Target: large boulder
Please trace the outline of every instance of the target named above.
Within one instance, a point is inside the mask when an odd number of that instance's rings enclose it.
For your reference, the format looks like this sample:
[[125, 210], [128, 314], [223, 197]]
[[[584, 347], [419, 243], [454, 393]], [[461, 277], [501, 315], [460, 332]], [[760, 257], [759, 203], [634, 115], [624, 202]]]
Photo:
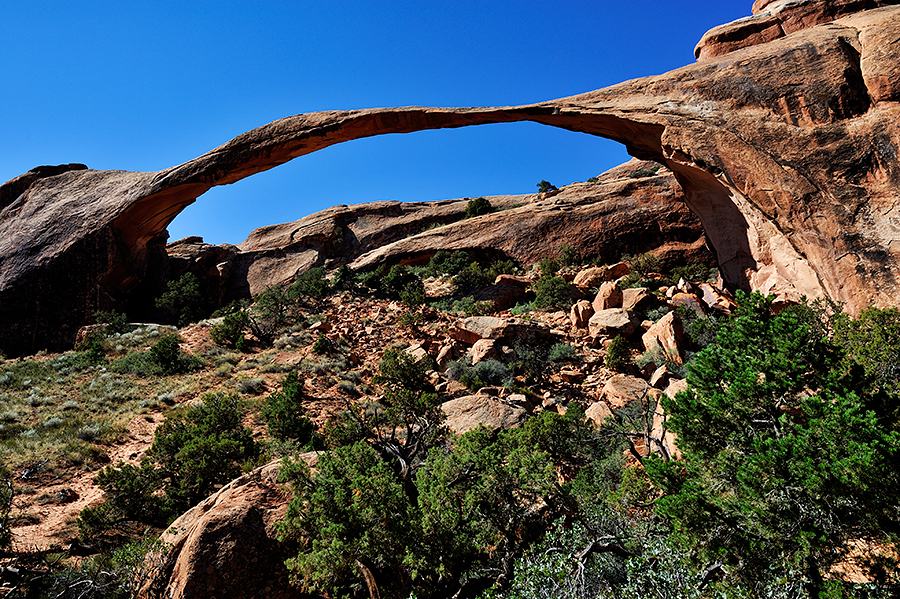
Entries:
[[[489, 108], [391, 108], [311, 113], [285, 118], [243, 134], [200, 157], [159, 172], [92, 171], [80, 167], [36, 170], [0, 185], [0, 351], [10, 354], [71, 346], [75, 334], [95, 310], [126, 306], [136, 297], [152, 297], [166, 277], [165, 228], [178, 213], [213, 186], [227, 184], [336, 143], [382, 134], [508, 122], [530, 121], [621, 141], [633, 156], [663, 164], [674, 174], [614, 179], [599, 184], [585, 183], [522, 207], [455, 222], [451, 233], [443, 227], [359, 256], [354, 263], [359, 267], [418, 255], [425, 240], [434, 248], [467, 249], [473, 243], [509, 254], [518, 244], [521, 261], [578, 237], [580, 244], [605, 239], [605, 252], [635, 252], [660, 235], [657, 229], [694, 230], [686, 217], [664, 218], [654, 227], [661, 202], [674, 207], [681, 198], [701, 220], [728, 287], [774, 294], [784, 302], [828, 296], [856, 312], [871, 303], [881, 306], [900, 304], [900, 161], [900, 44], [900, 7], [878, 0], [769, 2], [758, 18], [778, 17], [781, 29], [799, 23], [789, 36], [761, 34], [756, 45], [748, 45], [665, 74], [638, 79], [582, 95], [525, 106]], [[259, 233], [238, 248], [255, 256], [246, 261], [235, 258], [228, 275], [261, 284], [326, 260], [321, 251], [287, 243], [291, 226], [284, 226], [283, 234]], [[323, 221], [307, 238], [326, 247], [353, 243], [353, 226], [336, 228]], [[522, 227], [524, 237], [510, 235], [511, 227]], [[674, 193], [673, 176], [684, 192]], [[543, 225], [527, 225], [538, 215]]]
[[521, 425], [528, 416], [528, 412], [524, 409], [487, 395], [477, 394], [462, 397], [448, 401], [442, 404], [442, 409], [446, 415], [446, 425], [455, 433], [460, 435], [481, 426], [506, 429], [513, 428]]
[[[143, 591], [143, 597], [162, 596], [171, 599], [226, 597], [237, 599], [298, 599], [306, 596], [290, 585], [285, 560], [297, 554], [294, 543], [278, 541], [273, 525], [285, 516], [290, 497], [277, 483], [280, 460], [268, 464], [238, 478], [175, 520], [160, 539], [169, 546], [158, 559], [162, 565], [161, 570]], [[315, 464], [315, 454], [304, 454], [303, 458], [310, 464]]]

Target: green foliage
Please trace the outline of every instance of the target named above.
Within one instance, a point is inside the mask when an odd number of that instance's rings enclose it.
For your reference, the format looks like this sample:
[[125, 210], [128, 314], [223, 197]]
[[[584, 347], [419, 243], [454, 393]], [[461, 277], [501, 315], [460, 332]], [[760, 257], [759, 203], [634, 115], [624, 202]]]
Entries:
[[325, 269], [322, 267], [315, 267], [299, 275], [288, 291], [288, 298], [303, 301], [307, 301], [315, 305], [326, 296], [331, 290], [331, 286], [325, 275]]
[[491, 213], [496, 211], [487, 199], [483, 197], [470, 199], [467, 204], [464, 217], [467, 219]]
[[581, 263], [581, 255], [579, 251], [570, 244], [567, 243], [560, 247], [558, 259], [559, 263], [565, 266], [575, 266]]
[[557, 273], [560, 269], [560, 264], [556, 260], [549, 258], [543, 258], [538, 264], [538, 268], [541, 278], [546, 278], [551, 277]]
[[549, 182], [545, 180], [541, 180], [536, 186], [538, 187], [540, 193], [544, 193], [552, 191], [556, 191], [559, 189]]
[[489, 278], [477, 262], [473, 262], [458, 273], [452, 278], [455, 286], [455, 292], [459, 294], [468, 293], [479, 288], [485, 287], [492, 284], [493, 280]]
[[900, 392], [900, 312], [897, 308], [881, 309], [871, 306], [862, 311], [856, 319], [850, 319], [844, 315], [837, 316], [835, 326], [835, 341], [846, 351], [846, 364], [860, 364], [868, 376], [872, 378], [878, 387], [895, 392]]
[[426, 375], [431, 369], [431, 365], [424, 360], [418, 361], [410, 354], [398, 347], [392, 347], [385, 351], [379, 363], [379, 373], [373, 378], [373, 382], [407, 390], [417, 392], [429, 390], [431, 386]]
[[644, 169], [639, 169], [632, 172], [629, 175], [630, 178], [643, 178], [655, 176], [662, 167], [662, 165], [658, 164], [651, 167]]
[[681, 321], [685, 332], [690, 342], [692, 347], [698, 350], [706, 347], [714, 341], [718, 329], [721, 323], [718, 317], [712, 315], [708, 316], [704, 316], [693, 309], [683, 305], [676, 306], [676, 315]]
[[127, 316], [123, 313], [113, 310], [110, 311], [97, 311], [94, 315], [95, 323], [104, 325], [104, 335], [119, 334], [127, 332], [129, 330]]
[[179, 327], [183, 327], [202, 318], [205, 314], [205, 302], [201, 293], [199, 281], [194, 273], [188, 271], [178, 279], [168, 282], [166, 291], [155, 302], [157, 307], [165, 310], [171, 314], [177, 322]]
[[131, 352], [113, 361], [109, 367], [111, 371], [119, 373], [128, 373], [140, 376], [154, 376], [180, 374], [194, 371], [200, 368], [204, 362], [198, 357], [189, 355], [180, 349], [181, 337], [174, 333], [164, 334], [147, 352]]
[[703, 264], [695, 263], [677, 267], [672, 270], [670, 276], [671, 280], [676, 283], [682, 278], [687, 281], [692, 282], [713, 282], [719, 277], [719, 271], [717, 267], [709, 267]]
[[207, 393], [201, 398], [201, 402], [185, 410], [171, 414], [156, 431], [149, 455], [159, 468], [161, 476], [166, 480], [166, 494], [169, 500], [181, 509], [185, 509], [208, 496], [217, 488], [240, 475], [242, 464], [256, 457], [258, 449], [250, 430], [242, 426], [242, 413], [237, 396], [220, 393]]
[[240, 310], [225, 315], [222, 323], [213, 326], [210, 330], [210, 338], [214, 343], [231, 347], [235, 347], [241, 351], [247, 346], [245, 331], [249, 330], [251, 323], [249, 314], [246, 311]]
[[242, 416], [237, 396], [210, 393], [203, 396], [200, 404], [171, 413], [155, 432], [153, 443], [140, 467], [123, 463], [105, 468], [98, 473], [97, 482], [106, 494], [106, 500], [98, 506], [86, 508], [78, 516], [79, 535], [85, 539], [108, 539], [117, 533], [134, 532], [136, 523], [161, 526], [240, 474], [242, 465], [256, 457], [258, 450], [251, 431], [241, 425]]
[[324, 355], [329, 354], [332, 350], [332, 343], [324, 334], [320, 333], [319, 334], [316, 340], [313, 344], [312, 349], [313, 352], [319, 355]]
[[[683, 463], [647, 463], [655, 482], [666, 493], [657, 503], [658, 512], [673, 521], [679, 539], [697, 551], [701, 559], [725, 561], [735, 579], [749, 584], [767, 579], [771, 573], [795, 568], [804, 579], [807, 591], [818, 597], [824, 587], [822, 576], [849, 551], [851, 537], [894, 542], [900, 517], [894, 499], [900, 491], [900, 432], [897, 395], [889, 395], [860, 376], [859, 368], [845, 370], [842, 348], [827, 337], [821, 314], [807, 305], [793, 306], [773, 315], [770, 297], [739, 294], [737, 312], [718, 329], [715, 342], [696, 355], [688, 374], [689, 390], [662, 401], [685, 458]], [[887, 577], [889, 571], [873, 563], [875, 576]]]
[[569, 362], [573, 362], [578, 360], [578, 354], [576, 349], [570, 344], [564, 342], [560, 343], [557, 343], [550, 347], [547, 358], [550, 362], [558, 363]]
[[471, 257], [467, 252], [460, 250], [451, 252], [446, 250], [439, 250], [431, 257], [425, 271], [432, 275], [445, 275], [454, 276], [470, 265], [473, 261]]
[[658, 274], [662, 267], [662, 262], [659, 257], [649, 252], [637, 255], [631, 255], [627, 254], [622, 256], [622, 261], [627, 262], [631, 269], [632, 274], [636, 274], [641, 278], [645, 278], [653, 274]]
[[415, 527], [416, 509], [406, 496], [402, 485], [388, 464], [366, 442], [360, 441], [348, 446], [340, 447], [319, 457], [314, 478], [302, 463], [289, 465], [285, 474], [294, 479], [294, 498], [281, 525], [282, 534], [300, 538], [302, 546], [296, 557], [287, 561], [292, 578], [304, 592], [320, 592], [334, 597], [359, 594], [361, 583], [367, 579], [379, 589], [374, 596], [399, 597], [406, 596], [408, 582], [388, 574], [407, 571], [406, 562], [415, 559], [408, 548], [416, 543]]
[[308, 444], [312, 439], [315, 432], [315, 427], [303, 406], [303, 380], [296, 371], [290, 371], [282, 382], [281, 391], [268, 396], [262, 411], [262, 415], [267, 424], [270, 435], [280, 440], [291, 439], [295, 440], [302, 445]]
[[626, 339], [618, 334], [612, 341], [607, 349], [607, 353], [605, 359], [605, 364], [607, 368], [618, 372], [622, 372], [630, 362], [630, 347]]
[[548, 353], [548, 349], [545, 344], [539, 343], [527, 343], [521, 342], [514, 347], [515, 359], [511, 364], [515, 375], [523, 375], [529, 384], [538, 383], [545, 379], [549, 373], [546, 366]]
[[538, 280], [534, 282], [533, 287], [535, 294], [535, 298], [532, 304], [533, 309], [540, 310], [568, 310], [572, 303], [571, 292], [571, 288], [568, 282], [561, 277], [555, 276], [546, 276], [542, 275]]
[[471, 390], [477, 390], [489, 386], [509, 386], [512, 381], [512, 374], [504, 363], [491, 359], [483, 360], [472, 366], [469, 357], [464, 357], [452, 362], [448, 366], [448, 375], [452, 380], [457, 380]]
[[251, 327], [254, 334], [261, 340], [265, 342], [271, 342], [279, 332], [295, 320], [296, 297], [294, 298], [279, 285], [274, 285], [266, 289], [255, 298]]

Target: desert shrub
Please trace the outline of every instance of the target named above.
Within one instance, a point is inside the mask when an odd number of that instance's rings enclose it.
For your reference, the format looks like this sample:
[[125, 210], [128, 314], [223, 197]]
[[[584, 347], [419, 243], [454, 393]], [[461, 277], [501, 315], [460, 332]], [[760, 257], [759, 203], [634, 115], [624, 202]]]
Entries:
[[431, 386], [428, 381], [427, 374], [431, 369], [432, 364], [425, 360], [417, 360], [403, 349], [392, 347], [385, 351], [379, 363], [379, 373], [373, 378], [373, 382], [407, 390], [417, 392], [428, 390]]
[[720, 319], [712, 315], [708, 316], [704, 316], [693, 309], [683, 305], [676, 307], [676, 314], [681, 321], [685, 332], [691, 343], [692, 347], [698, 350], [706, 347], [714, 341], [717, 331], [721, 323]]
[[484, 270], [484, 273], [489, 283], [493, 283], [500, 274], [513, 274], [517, 272], [518, 268], [515, 262], [509, 259], [498, 260], [493, 263]]
[[202, 360], [198, 357], [189, 355], [182, 351], [179, 344], [181, 338], [176, 334], [166, 334], [146, 352], [133, 351], [112, 361], [109, 368], [112, 372], [133, 374], [139, 376], [157, 376], [171, 374], [181, 374], [196, 370], [202, 366]]
[[255, 297], [251, 321], [251, 329], [255, 336], [266, 343], [270, 343], [281, 331], [295, 320], [295, 313], [296, 301], [280, 285], [273, 285]]
[[531, 306], [537, 310], [567, 310], [572, 304], [570, 284], [561, 277], [555, 276], [542, 276], [532, 285], [536, 296]]
[[631, 255], [627, 254], [622, 256], [622, 261], [627, 262], [631, 268], [631, 272], [639, 277], [644, 278], [652, 274], [658, 274], [662, 266], [662, 262], [659, 257], [649, 252], [637, 255]]
[[642, 369], [649, 364], [653, 364], [655, 367], [666, 366], [669, 372], [674, 375], [683, 378], [686, 374], [686, 367], [684, 366], [674, 350], [668, 351], [660, 346], [655, 346], [635, 359], [634, 363], [638, 368]]
[[491, 213], [495, 211], [489, 200], [483, 197], [470, 199], [467, 204], [464, 217], [467, 219]]
[[512, 375], [508, 367], [501, 362], [492, 359], [482, 360], [473, 366], [468, 356], [449, 363], [447, 373], [450, 378], [458, 381], [471, 390], [477, 391], [483, 387], [507, 385], [511, 383]]
[[490, 285], [493, 280], [489, 280], [480, 266], [477, 262], [473, 262], [453, 277], [453, 282], [455, 286], [455, 292], [459, 294], [468, 293], [476, 289]]
[[251, 395], [257, 395], [264, 391], [266, 388], [264, 379], [257, 377], [239, 380], [237, 384], [237, 389], [239, 393]]
[[12, 516], [12, 510], [15, 493], [12, 484], [12, 478], [4, 465], [0, 464], [0, 551], [6, 550], [10, 545], [12, 538], [12, 533], [10, 523]]
[[536, 186], [538, 187], [539, 193], [543, 193], [553, 191], [557, 191], [558, 189], [556, 186], [545, 180], [541, 180]]
[[201, 398], [201, 402], [185, 410], [173, 412], [157, 429], [148, 455], [155, 463], [166, 482], [166, 496], [178, 509], [183, 510], [209, 495], [217, 488], [241, 474], [242, 465], [257, 456], [258, 448], [249, 429], [242, 426], [243, 416], [238, 396], [221, 393], [207, 393]]
[[845, 315], [837, 315], [834, 327], [834, 340], [845, 350], [847, 367], [851, 364], [859, 364], [868, 376], [872, 378], [879, 387], [896, 392], [900, 392], [900, 311], [896, 308], [881, 309], [871, 306], [862, 311], [856, 319], [851, 319]]
[[242, 310], [224, 315], [223, 322], [214, 326], [210, 330], [210, 338], [214, 343], [240, 349], [246, 345], [245, 332], [250, 326], [250, 318], [247, 312]]
[[426, 298], [424, 284], [417, 277], [416, 281], [408, 282], [400, 293], [400, 299], [402, 304], [410, 310], [414, 310], [424, 305]]
[[188, 271], [178, 279], [168, 282], [166, 291], [155, 302], [157, 307], [166, 311], [177, 321], [179, 327], [183, 327], [202, 318], [204, 314], [205, 303], [201, 293], [199, 281], [194, 273]]
[[579, 251], [570, 244], [567, 243], [560, 247], [558, 259], [559, 263], [565, 266], [575, 266], [581, 262], [581, 255]]
[[289, 298], [295, 298], [301, 301], [308, 301], [316, 304], [330, 292], [331, 286], [325, 275], [325, 269], [321, 267], [315, 267], [299, 275], [296, 280], [289, 289], [288, 294]]
[[630, 361], [630, 347], [626, 339], [618, 334], [612, 341], [607, 349], [607, 353], [605, 359], [605, 366], [611, 370], [622, 372]]
[[469, 254], [465, 251], [459, 250], [451, 252], [446, 250], [438, 250], [431, 258], [426, 268], [426, 272], [434, 276], [443, 275], [454, 276], [470, 265], [473, 261]]
[[126, 333], [129, 329], [127, 316], [123, 313], [113, 310], [108, 311], [95, 311], [94, 318], [95, 323], [104, 325], [104, 331], [105, 335]]
[[648, 177], [655, 176], [662, 167], [662, 165], [658, 164], [651, 167], [644, 169], [639, 169], [632, 172], [629, 175], [630, 178], [644, 178]]
[[551, 277], [557, 273], [560, 269], [560, 263], [554, 259], [548, 258], [544, 258], [538, 263], [537, 267], [541, 277]]
[[268, 396], [262, 411], [262, 415], [266, 422], [270, 435], [280, 440], [292, 439], [304, 445], [311, 441], [315, 432], [315, 427], [302, 404], [304, 380], [300, 377], [297, 371], [291, 371], [281, 383], [281, 390]]
[[[900, 442], [895, 411], [883, 409], [886, 401], [895, 406], [897, 401], [853, 369], [845, 370], [843, 349], [823, 332], [821, 315], [810, 305], [793, 306], [774, 314], [771, 297], [737, 293], [737, 311], [717, 330], [715, 341], [695, 356], [687, 375], [689, 390], [661, 400], [685, 460], [677, 464], [647, 463], [655, 485], [665, 493], [656, 503], [657, 512], [673, 523], [677, 539], [704, 560], [722, 560], [731, 580], [751, 586], [775, 575], [796, 575], [811, 596], [824, 596], [826, 574], [852, 549], [848, 539], [867, 538], [875, 542], [893, 542], [898, 519], [895, 498], [900, 491]], [[890, 568], [874, 563], [871, 575], [890, 580]]]
[[578, 358], [577, 350], [571, 344], [565, 343], [556, 343], [549, 348], [547, 359], [551, 362], [557, 363], [568, 362], [575, 362]]
[[695, 263], [674, 268], [671, 272], [670, 277], [672, 281], [676, 283], [682, 278], [687, 281], [694, 282], [713, 282], [718, 278], [719, 272], [718, 267], [709, 267], [703, 264]]
[[545, 379], [548, 374], [547, 363], [548, 348], [544, 344], [534, 343], [519, 343], [514, 347], [515, 358], [511, 365], [515, 374], [524, 376], [529, 383], [537, 383]]
[[332, 352], [333, 346], [332, 342], [324, 334], [320, 333], [312, 346], [312, 351], [319, 355], [326, 355]]

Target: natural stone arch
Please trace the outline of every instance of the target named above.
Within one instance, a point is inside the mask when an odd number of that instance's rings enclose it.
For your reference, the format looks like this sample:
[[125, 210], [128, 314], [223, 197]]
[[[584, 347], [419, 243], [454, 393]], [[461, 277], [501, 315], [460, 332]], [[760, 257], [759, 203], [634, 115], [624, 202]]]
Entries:
[[668, 165], [683, 186], [687, 202], [700, 218], [730, 286], [775, 292], [789, 299], [828, 296], [856, 311], [868, 304], [897, 305], [900, 294], [896, 273], [900, 247], [900, 170], [896, 148], [900, 146], [900, 79], [894, 71], [899, 63], [890, 42], [900, 36], [900, 8], [892, 7], [862, 13], [661, 75], [627, 82], [591, 93], [529, 106], [490, 108], [396, 108], [314, 113], [285, 118], [251, 131], [189, 162], [155, 173], [76, 170], [27, 174], [0, 186], [0, 347], [56, 345], [70, 338], [90, 310], [137, 290], [162, 248], [164, 229], [182, 209], [213, 186], [228, 184], [330, 145], [374, 135], [507, 122], [530, 121], [620, 141], [635, 156]]

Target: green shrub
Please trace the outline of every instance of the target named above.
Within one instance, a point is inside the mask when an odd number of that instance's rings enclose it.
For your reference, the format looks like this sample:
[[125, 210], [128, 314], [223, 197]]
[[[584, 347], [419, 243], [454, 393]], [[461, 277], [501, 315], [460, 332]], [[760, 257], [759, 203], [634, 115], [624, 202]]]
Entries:
[[518, 267], [514, 261], [507, 259], [505, 260], [498, 260], [485, 269], [484, 273], [489, 283], [493, 283], [500, 274], [513, 274], [518, 271]]
[[644, 278], [652, 274], [658, 274], [662, 266], [662, 262], [659, 257], [649, 252], [638, 255], [629, 255], [627, 254], [622, 256], [622, 261], [627, 262], [631, 269], [632, 274], [636, 274], [640, 277]]
[[400, 293], [401, 303], [410, 310], [414, 310], [424, 305], [426, 298], [424, 284], [417, 277], [416, 280], [408, 283], [406, 285]]
[[541, 180], [536, 186], [538, 187], [540, 193], [544, 193], [552, 191], [556, 191], [559, 189], [549, 182], [545, 180]]
[[241, 310], [224, 316], [223, 322], [214, 326], [210, 330], [210, 338], [215, 344], [243, 349], [237, 346], [246, 346], [245, 331], [249, 329], [250, 325], [250, 315], [246, 312]]
[[291, 371], [282, 382], [281, 390], [268, 396], [262, 411], [263, 418], [266, 422], [270, 435], [281, 440], [292, 439], [303, 445], [308, 444], [312, 439], [315, 432], [315, 427], [302, 404], [304, 379], [299, 376], [297, 371]]
[[662, 165], [658, 164], [651, 167], [644, 169], [640, 169], [636, 170], [629, 174], [629, 178], [643, 178], [655, 176], [662, 167]]
[[320, 333], [313, 344], [312, 349], [313, 352], [319, 355], [325, 355], [330, 353], [333, 348], [333, 344], [324, 334]]
[[488, 279], [478, 263], [473, 262], [453, 277], [453, 282], [455, 286], [455, 293], [461, 294], [470, 292], [476, 289], [490, 285], [493, 281]]
[[377, 384], [382, 384], [412, 391], [424, 391], [431, 388], [427, 378], [427, 374], [431, 369], [431, 365], [424, 360], [418, 361], [411, 355], [404, 350], [393, 346], [385, 351], [379, 363], [379, 372], [372, 380]]
[[576, 349], [571, 345], [567, 343], [557, 343], [549, 348], [547, 359], [551, 362], [557, 363], [577, 361], [578, 357]]
[[152, 360], [161, 367], [164, 373], [169, 374], [179, 374], [194, 371], [202, 366], [202, 361], [197, 357], [186, 354], [180, 347], [181, 337], [176, 334], [168, 334], [163, 336], [160, 340], [149, 349], [149, 355]]
[[566, 310], [570, 308], [572, 303], [570, 284], [561, 277], [555, 276], [541, 276], [533, 285], [535, 294], [535, 298], [532, 304], [533, 308], [537, 310]]
[[608, 369], [620, 372], [624, 370], [630, 361], [630, 347], [626, 339], [618, 334], [612, 341], [607, 349], [607, 353], [605, 359], [605, 364]]
[[188, 272], [175, 281], [169, 281], [167, 285], [168, 289], [155, 302], [157, 307], [165, 310], [171, 314], [177, 322], [179, 327], [183, 327], [202, 318], [205, 313], [204, 307], [206, 303], [201, 293], [199, 281], [194, 273]]
[[455, 276], [474, 261], [466, 251], [459, 250], [451, 252], [446, 250], [438, 250], [431, 258], [426, 268], [426, 272], [434, 276], [443, 275]]
[[126, 333], [129, 329], [127, 316], [123, 313], [113, 310], [110, 311], [97, 311], [94, 315], [94, 319], [95, 323], [104, 325], [104, 331], [105, 335]]
[[719, 277], [719, 271], [717, 267], [707, 267], [706, 265], [697, 263], [674, 268], [671, 272], [670, 277], [672, 281], [676, 283], [682, 278], [687, 281], [694, 282], [713, 282]]
[[288, 297], [298, 299], [302, 301], [311, 301], [315, 304], [327, 295], [331, 289], [331, 287], [325, 275], [325, 269], [321, 267], [315, 267], [299, 275], [288, 291]]
[[570, 244], [567, 243], [560, 247], [558, 260], [561, 265], [568, 266], [574, 266], [580, 264], [581, 260], [580, 252]]
[[[737, 310], [718, 330], [714, 342], [695, 356], [687, 375], [689, 390], [661, 400], [685, 461], [650, 464], [648, 471], [663, 494], [656, 502], [657, 512], [672, 521], [677, 537], [702, 560], [722, 560], [732, 579], [751, 586], [777, 572], [800, 577], [811, 596], [824, 596], [824, 578], [851, 550], [850, 539], [867, 538], [876, 544], [897, 538], [889, 534], [897, 522], [896, 498], [900, 492], [900, 442], [895, 411], [883, 409], [886, 401], [895, 406], [897, 401], [859, 375], [859, 370], [845, 371], [843, 350], [823, 330], [821, 314], [808, 305], [793, 306], [773, 314], [771, 298], [737, 292]], [[888, 576], [883, 565], [870, 573], [877, 576]]]
[[183, 411], [177, 411], [169, 416], [156, 430], [153, 443], [148, 455], [156, 464], [166, 482], [166, 495], [180, 511], [208, 496], [219, 487], [240, 475], [243, 464], [255, 458], [259, 451], [251, 430], [242, 426], [243, 417], [238, 396], [221, 393], [207, 393], [201, 398], [201, 402]]
[[543, 258], [538, 264], [538, 268], [541, 277], [550, 277], [556, 274], [560, 269], [560, 264], [556, 260], [549, 258]]
[[469, 389], [474, 391], [489, 386], [506, 386], [512, 383], [512, 374], [506, 365], [493, 359], [482, 360], [473, 366], [468, 357], [464, 357], [452, 362], [448, 366], [447, 374], [451, 379], [459, 381]]
[[489, 200], [483, 197], [470, 199], [467, 204], [464, 218], [471, 218], [487, 214], [494, 212], [494, 209]]
[[15, 493], [12, 483], [11, 477], [4, 465], [0, 464], [0, 551], [4, 551], [10, 546], [12, 539], [12, 533], [10, 523], [12, 516], [12, 510]]

